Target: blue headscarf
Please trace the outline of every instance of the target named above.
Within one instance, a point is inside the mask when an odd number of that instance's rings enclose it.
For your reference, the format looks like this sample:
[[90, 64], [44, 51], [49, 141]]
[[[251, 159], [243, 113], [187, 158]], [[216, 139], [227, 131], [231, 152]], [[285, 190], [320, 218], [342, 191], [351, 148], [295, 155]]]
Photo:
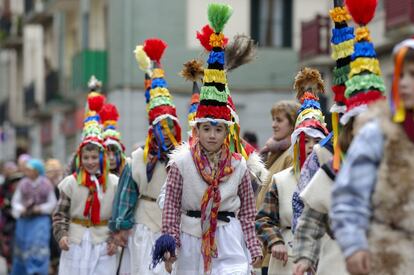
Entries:
[[36, 170], [40, 176], [43, 176], [45, 174], [45, 170], [43, 162], [39, 159], [35, 159], [33, 158], [29, 160], [28, 160], [26, 164], [26, 165], [28, 168]]

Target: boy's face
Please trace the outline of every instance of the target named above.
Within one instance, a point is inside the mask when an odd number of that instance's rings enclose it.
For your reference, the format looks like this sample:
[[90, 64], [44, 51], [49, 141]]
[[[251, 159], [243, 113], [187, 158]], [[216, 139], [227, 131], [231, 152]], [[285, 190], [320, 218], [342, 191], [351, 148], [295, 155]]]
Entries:
[[314, 146], [320, 142], [320, 138], [314, 138], [307, 135], [305, 137], [305, 142], [306, 146], [305, 149], [307, 158], [312, 152]]
[[205, 149], [209, 152], [216, 152], [220, 149], [223, 144], [228, 132], [226, 127], [224, 123], [213, 124], [209, 122], [205, 122], [199, 124], [196, 128], [196, 134], [200, 142], [204, 149]]
[[414, 62], [408, 62], [404, 64], [403, 71], [400, 78], [399, 86], [399, 90], [401, 98], [403, 101], [405, 109], [409, 109], [413, 110], [414, 108]]
[[91, 150], [91, 151], [82, 149], [84, 150], [82, 150], [81, 160], [83, 168], [91, 175], [95, 175], [98, 172], [99, 168], [99, 151], [97, 150]]

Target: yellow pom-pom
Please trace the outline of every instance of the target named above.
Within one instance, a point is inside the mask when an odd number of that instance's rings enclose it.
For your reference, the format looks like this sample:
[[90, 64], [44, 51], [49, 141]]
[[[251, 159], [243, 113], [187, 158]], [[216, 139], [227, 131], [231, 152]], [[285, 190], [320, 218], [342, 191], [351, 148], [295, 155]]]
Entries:
[[218, 33], [220, 34], [213, 33], [212, 35], [211, 33], [209, 44], [213, 47], [219, 47], [223, 48], [224, 42], [224, 34], [222, 33]]
[[371, 40], [370, 32], [368, 28], [369, 27], [363, 26], [365, 27], [358, 27], [356, 30], [356, 41], [360, 41], [364, 40], [370, 42]]
[[330, 12], [329, 13], [332, 20], [337, 23], [348, 21], [352, 18], [351, 17], [346, 7], [335, 7], [334, 9], [330, 10]]
[[150, 71], [151, 65], [151, 61], [150, 59], [145, 52], [142, 45], [137, 45], [134, 51], [135, 57], [140, 69], [145, 72], [149, 73]]

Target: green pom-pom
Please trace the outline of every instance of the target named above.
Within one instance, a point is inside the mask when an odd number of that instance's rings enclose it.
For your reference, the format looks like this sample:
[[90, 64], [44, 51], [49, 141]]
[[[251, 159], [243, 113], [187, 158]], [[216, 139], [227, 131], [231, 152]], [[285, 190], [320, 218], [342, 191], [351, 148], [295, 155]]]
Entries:
[[224, 28], [225, 25], [231, 16], [233, 12], [233, 9], [228, 5], [226, 4], [212, 3], [208, 5], [208, 19], [210, 23], [210, 25], [214, 30], [217, 33], [221, 33]]

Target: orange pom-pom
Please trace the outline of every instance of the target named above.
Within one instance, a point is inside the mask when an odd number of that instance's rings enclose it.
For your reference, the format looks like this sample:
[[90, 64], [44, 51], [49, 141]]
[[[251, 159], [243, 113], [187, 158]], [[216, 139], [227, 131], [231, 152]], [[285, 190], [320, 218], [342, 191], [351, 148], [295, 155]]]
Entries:
[[104, 104], [106, 99], [104, 95], [97, 93], [93, 92], [89, 94], [88, 97], [87, 101], [88, 101], [89, 110], [93, 111], [98, 112], [100, 111]]
[[302, 105], [304, 101], [307, 100], [313, 100], [318, 101], [319, 99], [316, 95], [311, 92], [305, 92], [300, 99], [300, 102]]
[[144, 41], [144, 44], [143, 49], [150, 59], [160, 64], [160, 61], [165, 50], [168, 46], [166, 42], [160, 39], [156, 38], [152, 38]]
[[100, 118], [102, 122], [103, 123], [107, 121], [117, 121], [119, 118], [119, 114], [117, 109], [115, 105], [111, 104], [105, 104], [102, 108], [100, 112], [99, 111]]

